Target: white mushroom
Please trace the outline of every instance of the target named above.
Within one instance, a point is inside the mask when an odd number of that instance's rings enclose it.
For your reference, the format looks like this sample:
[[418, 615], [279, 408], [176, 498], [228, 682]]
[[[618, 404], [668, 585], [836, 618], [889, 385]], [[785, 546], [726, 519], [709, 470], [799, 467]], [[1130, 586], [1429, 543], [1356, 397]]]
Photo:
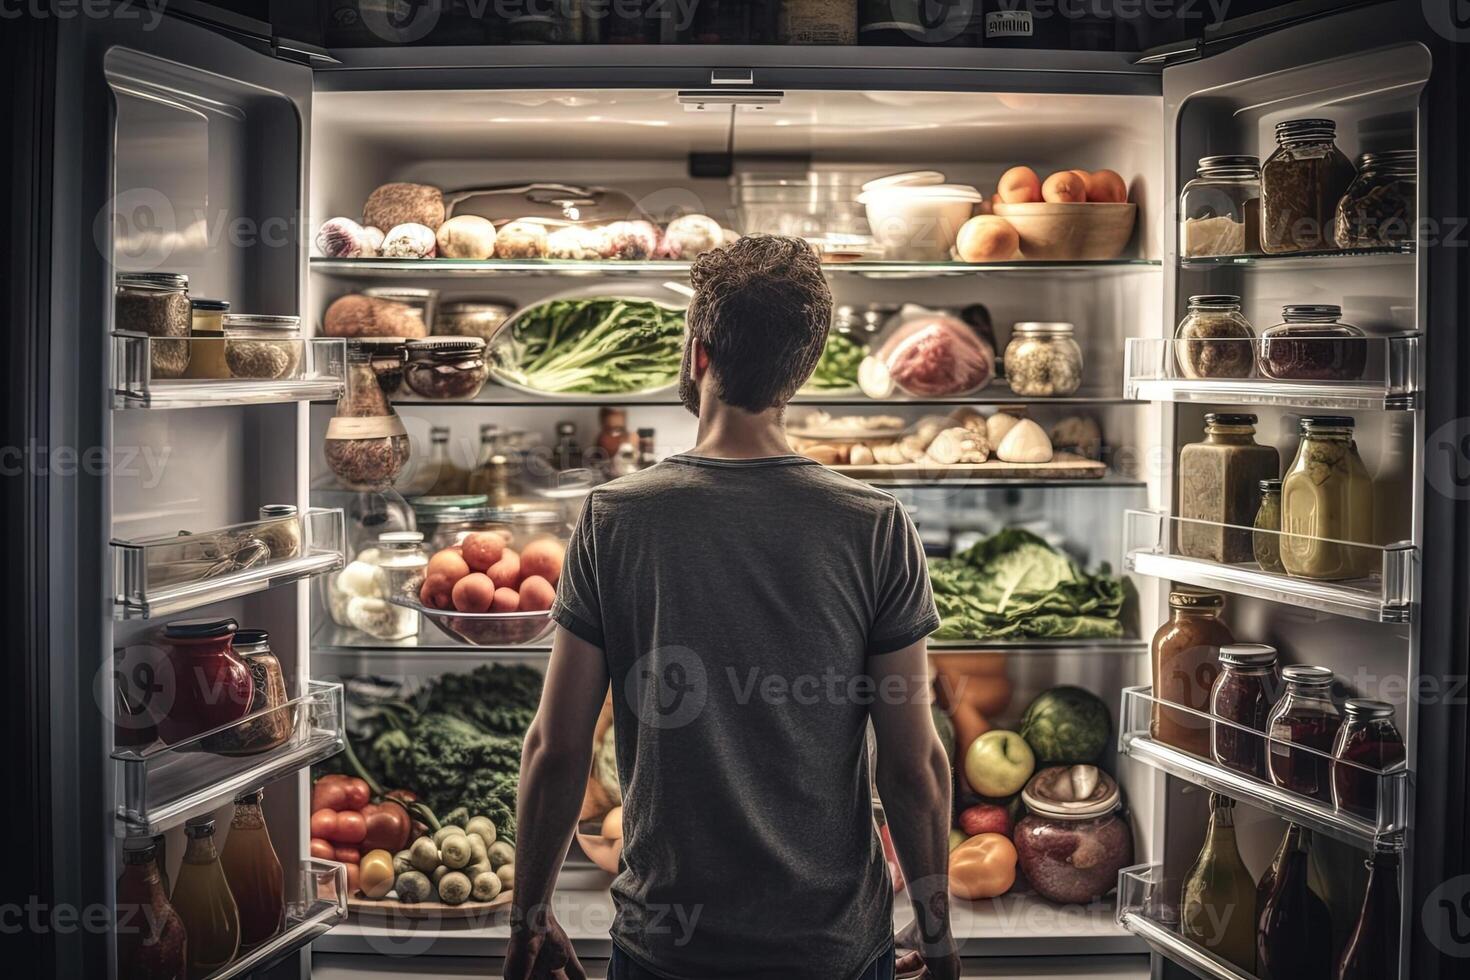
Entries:
[[1047, 463], [1053, 458], [1052, 446], [1044, 430], [1035, 422], [1029, 419], [1018, 419], [996, 448], [996, 455], [1003, 461], [1013, 463]]

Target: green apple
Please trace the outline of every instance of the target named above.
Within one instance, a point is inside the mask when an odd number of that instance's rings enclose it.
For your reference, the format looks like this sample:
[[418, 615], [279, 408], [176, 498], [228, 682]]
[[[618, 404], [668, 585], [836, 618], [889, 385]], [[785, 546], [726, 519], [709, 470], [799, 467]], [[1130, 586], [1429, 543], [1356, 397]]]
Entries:
[[992, 730], [980, 736], [972, 742], [966, 753], [964, 767], [966, 779], [975, 792], [987, 797], [1004, 798], [1019, 792], [1023, 788], [1035, 769], [1035, 757], [1030, 747], [1018, 733], [1002, 730]]

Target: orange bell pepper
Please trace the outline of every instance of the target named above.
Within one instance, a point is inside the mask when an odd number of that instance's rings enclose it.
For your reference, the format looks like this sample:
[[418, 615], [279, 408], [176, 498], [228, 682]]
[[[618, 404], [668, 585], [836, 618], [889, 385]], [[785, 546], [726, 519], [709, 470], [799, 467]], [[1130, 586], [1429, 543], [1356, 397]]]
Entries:
[[1015, 884], [1018, 856], [1013, 844], [1004, 834], [986, 833], [972, 837], [951, 851], [949, 857], [949, 886], [951, 894], [961, 898], [972, 900], [997, 897], [1006, 893]]

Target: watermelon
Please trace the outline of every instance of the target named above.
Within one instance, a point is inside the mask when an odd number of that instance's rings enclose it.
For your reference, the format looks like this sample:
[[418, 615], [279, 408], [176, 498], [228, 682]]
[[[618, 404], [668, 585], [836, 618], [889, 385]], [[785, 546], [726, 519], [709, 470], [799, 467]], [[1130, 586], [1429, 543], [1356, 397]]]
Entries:
[[1095, 762], [1107, 747], [1110, 728], [1110, 714], [1105, 702], [1090, 692], [1076, 686], [1060, 686], [1042, 693], [1027, 707], [1018, 731], [1036, 754], [1038, 766], [1058, 764], [1083, 764]]

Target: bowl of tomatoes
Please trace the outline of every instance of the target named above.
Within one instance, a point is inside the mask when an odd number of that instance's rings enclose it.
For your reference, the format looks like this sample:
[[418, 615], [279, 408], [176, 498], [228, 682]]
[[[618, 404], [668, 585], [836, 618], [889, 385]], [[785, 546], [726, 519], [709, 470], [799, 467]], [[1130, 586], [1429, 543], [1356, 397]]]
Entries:
[[530, 540], [518, 551], [511, 546], [512, 538], [499, 529], [467, 533], [458, 544], [441, 549], [430, 558], [417, 601], [403, 596], [392, 601], [416, 610], [450, 636], [470, 645], [491, 646], [523, 645], [542, 638], [552, 627], [550, 614], [565, 555], [565, 544], [551, 535]]

